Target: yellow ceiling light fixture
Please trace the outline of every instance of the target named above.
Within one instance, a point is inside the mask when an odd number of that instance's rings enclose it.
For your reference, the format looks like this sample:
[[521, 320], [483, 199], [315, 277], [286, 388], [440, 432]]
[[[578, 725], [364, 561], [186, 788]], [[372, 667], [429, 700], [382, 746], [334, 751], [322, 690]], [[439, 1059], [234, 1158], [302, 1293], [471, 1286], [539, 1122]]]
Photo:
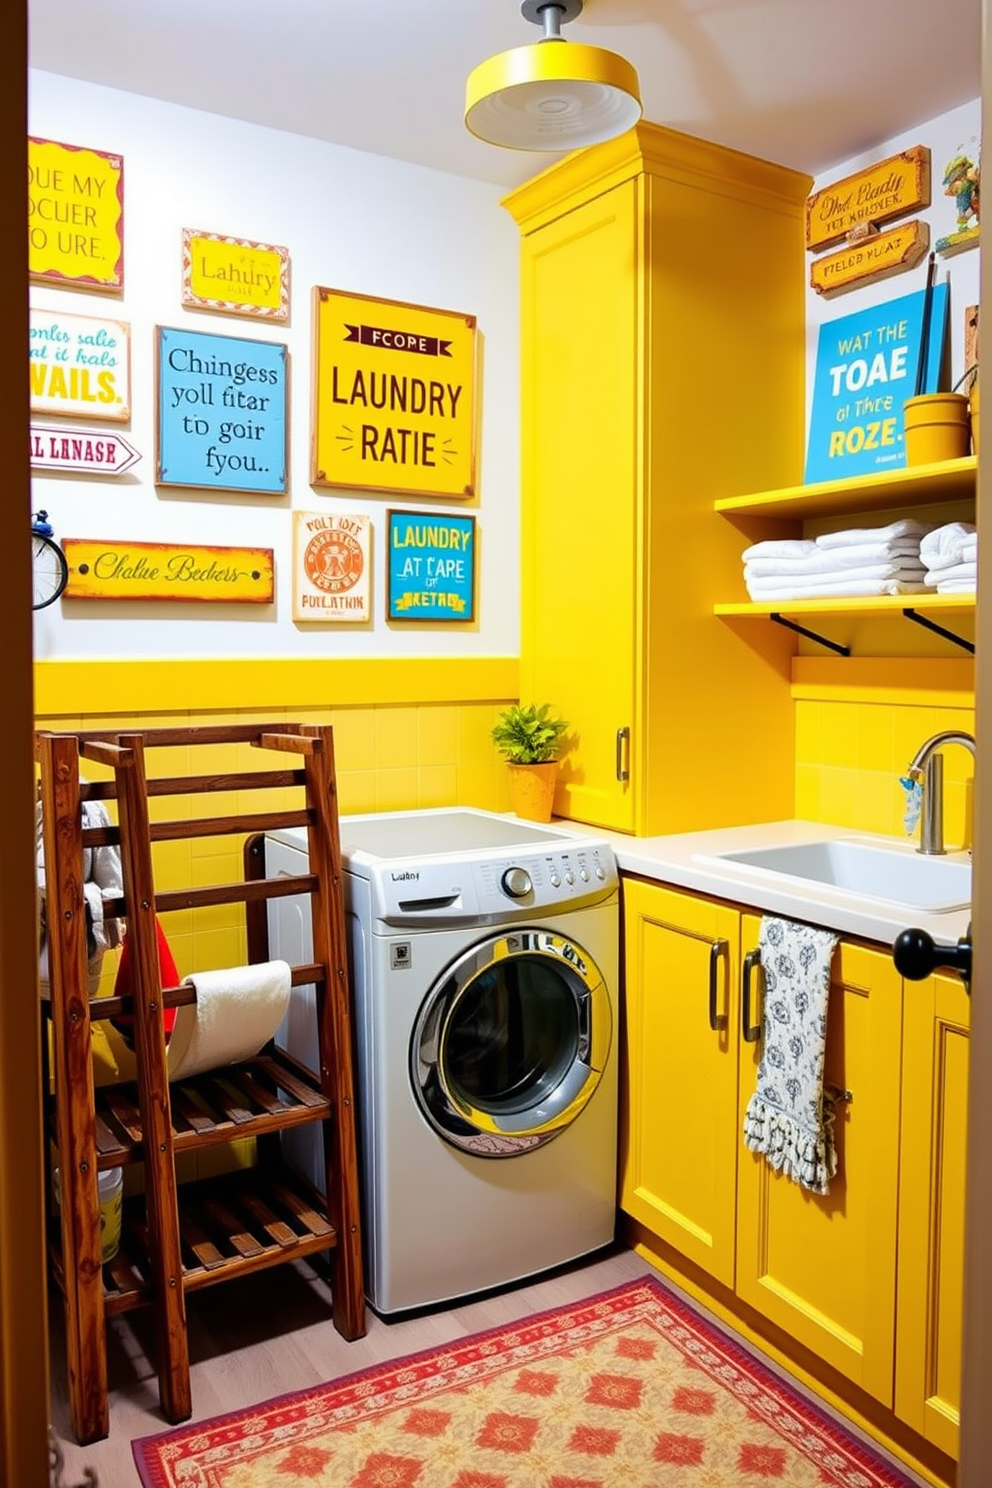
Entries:
[[508, 148], [537, 151], [564, 151], [595, 144], [623, 133], [637, 123], [642, 113], [637, 74], [633, 66], [616, 53], [591, 45], [565, 42], [559, 27], [582, 13], [583, 0], [522, 0], [521, 14], [544, 29], [542, 41], [494, 55], [473, 70], [466, 83], [465, 123], [470, 132], [483, 141]]

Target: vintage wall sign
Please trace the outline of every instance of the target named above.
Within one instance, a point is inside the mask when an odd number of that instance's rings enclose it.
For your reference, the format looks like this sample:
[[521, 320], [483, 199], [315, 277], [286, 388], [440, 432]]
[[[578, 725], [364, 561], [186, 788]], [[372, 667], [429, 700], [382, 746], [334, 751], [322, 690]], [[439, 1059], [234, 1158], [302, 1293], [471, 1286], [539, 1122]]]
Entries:
[[182, 302], [184, 306], [266, 319], [278, 322], [287, 321], [289, 313], [289, 253], [287, 248], [234, 237], [184, 228], [182, 234]]
[[810, 285], [815, 292], [825, 296], [914, 267], [927, 253], [930, 239], [929, 226], [925, 221], [915, 221], [883, 232], [871, 232], [837, 252], [813, 260], [810, 265]]
[[33, 468], [100, 475], [122, 475], [141, 459], [141, 453], [117, 432], [60, 428], [44, 424], [32, 424], [30, 428], [30, 463]]
[[284, 494], [287, 489], [287, 347], [281, 343], [255, 341], [177, 328], [157, 328], [157, 483], [164, 485], [239, 491], [255, 494]]
[[389, 552], [387, 618], [393, 620], [436, 621], [470, 621], [474, 619], [475, 568], [475, 517], [437, 512], [427, 513], [390, 510], [388, 514], [388, 546]]
[[811, 195], [806, 203], [806, 247], [816, 251], [840, 241], [862, 223], [882, 223], [928, 207], [931, 199], [930, 168], [930, 150], [923, 146], [916, 146], [850, 175]]
[[311, 482], [383, 492], [468, 497], [475, 493], [475, 431], [476, 317], [318, 287], [313, 294], [314, 359], [311, 448]]
[[113, 421], [127, 421], [130, 417], [130, 325], [125, 322], [63, 313], [34, 307], [29, 310], [29, 352], [30, 410], [35, 412]]
[[367, 515], [332, 512], [320, 513], [296, 510], [293, 514], [294, 545], [293, 619], [299, 621], [363, 622], [370, 620], [370, 521]]
[[64, 597], [71, 599], [269, 604], [273, 601], [274, 581], [273, 551], [269, 549], [168, 544], [66, 538], [62, 544], [69, 566], [69, 578]]
[[120, 155], [28, 136], [28, 208], [29, 274], [32, 279], [85, 289], [121, 291], [124, 283], [124, 228], [123, 161]]

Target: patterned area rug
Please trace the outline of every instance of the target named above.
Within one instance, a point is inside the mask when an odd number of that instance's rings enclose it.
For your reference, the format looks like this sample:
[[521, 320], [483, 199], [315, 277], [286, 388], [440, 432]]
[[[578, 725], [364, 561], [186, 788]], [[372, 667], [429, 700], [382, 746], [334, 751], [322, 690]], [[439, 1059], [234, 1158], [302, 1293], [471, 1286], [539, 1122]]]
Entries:
[[473, 1488], [777, 1488], [903, 1488], [910, 1482], [653, 1279], [643, 1279], [590, 1299], [242, 1411], [135, 1441], [132, 1447], [145, 1488]]

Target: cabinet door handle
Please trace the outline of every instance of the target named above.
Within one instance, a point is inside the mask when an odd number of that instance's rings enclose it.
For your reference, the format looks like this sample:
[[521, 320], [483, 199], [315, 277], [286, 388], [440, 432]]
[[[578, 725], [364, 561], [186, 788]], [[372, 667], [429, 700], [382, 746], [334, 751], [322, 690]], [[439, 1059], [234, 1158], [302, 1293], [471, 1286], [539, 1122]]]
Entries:
[[762, 1035], [761, 1023], [751, 1026], [751, 991], [754, 969], [760, 965], [761, 952], [758, 947], [747, 952], [744, 958], [742, 970], [742, 1037], [748, 1043], [757, 1043]]
[[626, 725], [616, 730], [616, 779], [620, 782], [627, 782], [629, 778], [629, 755], [630, 729]]
[[709, 1025], [712, 1031], [718, 1032], [726, 1028], [728, 1019], [726, 1014], [719, 1014], [717, 1009], [718, 981], [718, 967], [721, 956], [727, 956], [729, 952], [729, 943], [725, 938], [712, 942], [710, 949], [709, 974]]

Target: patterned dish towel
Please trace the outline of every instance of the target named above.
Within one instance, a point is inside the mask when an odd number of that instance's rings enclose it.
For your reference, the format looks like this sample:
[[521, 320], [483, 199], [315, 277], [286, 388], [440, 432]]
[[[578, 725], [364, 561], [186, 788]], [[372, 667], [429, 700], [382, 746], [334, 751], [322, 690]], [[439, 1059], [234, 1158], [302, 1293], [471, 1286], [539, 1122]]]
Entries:
[[839, 935], [827, 930], [772, 917], [762, 918], [759, 943], [765, 980], [763, 1050], [757, 1076], [757, 1087], [748, 1104], [744, 1124], [744, 1142], [750, 1150], [764, 1155], [772, 1167], [815, 1193], [826, 1194], [837, 1166], [833, 1135], [833, 1102], [823, 1083], [831, 957]]

